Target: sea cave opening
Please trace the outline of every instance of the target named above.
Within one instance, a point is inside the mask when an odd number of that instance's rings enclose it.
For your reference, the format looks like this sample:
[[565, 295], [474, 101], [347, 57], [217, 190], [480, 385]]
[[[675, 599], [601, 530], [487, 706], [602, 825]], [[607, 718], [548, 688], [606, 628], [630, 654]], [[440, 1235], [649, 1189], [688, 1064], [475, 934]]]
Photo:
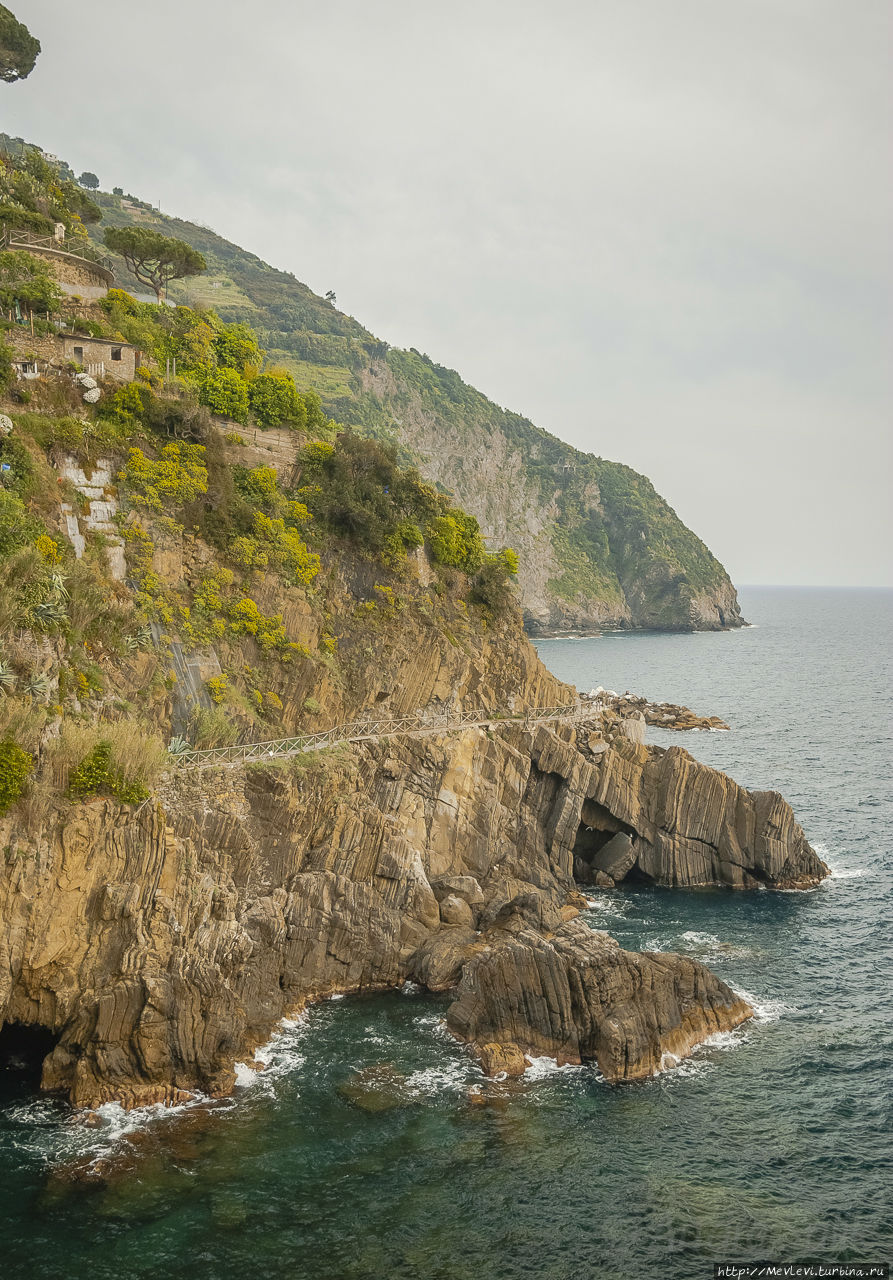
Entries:
[[59, 1038], [46, 1028], [37, 1024], [24, 1024], [16, 1022], [7, 1022], [0, 1029], [0, 1072], [8, 1073], [6, 1083], [11, 1083], [14, 1078], [17, 1083], [35, 1091], [40, 1088], [44, 1060], [54, 1050]]
[[573, 849], [574, 878], [580, 883], [589, 884], [594, 882], [597, 868], [593, 864], [596, 857], [615, 836], [622, 834], [632, 837], [636, 834], [633, 828], [614, 817], [607, 808], [588, 798], [582, 806], [580, 821]]

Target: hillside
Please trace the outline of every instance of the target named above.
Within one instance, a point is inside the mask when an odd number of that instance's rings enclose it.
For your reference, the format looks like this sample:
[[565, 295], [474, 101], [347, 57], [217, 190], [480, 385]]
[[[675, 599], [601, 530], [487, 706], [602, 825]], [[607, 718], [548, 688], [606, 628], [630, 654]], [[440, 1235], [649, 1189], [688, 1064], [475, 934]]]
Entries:
[[[148, 224], [186, 241], [206, 255], [208, 272], [195, 280], [171, 285], [170, 299], [196, 307], [212, 305], [223, 320], [250, 322], [267, 350], [269, 362], [289, 369], [301, 390], [317, 390], [328, 414], [361, 433], [397, 442], [405, 459], [415, 462], [425, 476], [455, 496], [479, 521], [488, 543], [513, 545], [520, 557], [519, 583], [526, 624], [532, 632], [628, 627], [715, 629], [742, 624], [736, 593], [726, 571], [700, 539], [683, 524], [647, 478], [618, 463], [581, 453], [519, 415], [498, 407], [456, 374], [415, 350], [394, 350], [289, 274], [276, 269], [207, 228], [157, 212], [136, 198], [94, 193], [104, 218], [90, 233], [98, 240], [105, 225]], [[117, 270], [124, 287], [137, 287], [121, 261]]]

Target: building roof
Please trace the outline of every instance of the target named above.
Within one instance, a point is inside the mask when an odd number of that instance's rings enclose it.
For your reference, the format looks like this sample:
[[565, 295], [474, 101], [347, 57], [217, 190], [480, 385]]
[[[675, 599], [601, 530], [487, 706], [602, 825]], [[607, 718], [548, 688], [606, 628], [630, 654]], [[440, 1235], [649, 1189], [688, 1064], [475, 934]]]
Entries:
[[96, 337], [88, 335], [79, 335], [66, 333], [58, 335], [66, 341], [70, 341], [78, 343], [84, 343], [103, 344], [109, 346], [139, 350], [135, 345], [122, 340]]

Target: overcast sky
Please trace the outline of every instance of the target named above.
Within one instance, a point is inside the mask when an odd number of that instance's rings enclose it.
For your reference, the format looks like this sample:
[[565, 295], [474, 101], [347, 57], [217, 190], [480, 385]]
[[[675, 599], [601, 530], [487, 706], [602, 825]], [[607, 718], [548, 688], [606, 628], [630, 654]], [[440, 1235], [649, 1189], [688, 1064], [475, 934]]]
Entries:
[[377, 0], [257, 0], [246, 6], [207, 0], [156, 0], [137, 6], [114, 0], [10, 0], [45, 49], [29, 81], [0, 88], [0, 125], [83, 167], [177, 215], [201, 221], [324, 292], [383, 339], [425, 351], [497, 400], [579, 447], [642, 469], [741, 583], [891, 584], [891, 567], [891, 232], [891, 7], [886, 0], [555, 0]]

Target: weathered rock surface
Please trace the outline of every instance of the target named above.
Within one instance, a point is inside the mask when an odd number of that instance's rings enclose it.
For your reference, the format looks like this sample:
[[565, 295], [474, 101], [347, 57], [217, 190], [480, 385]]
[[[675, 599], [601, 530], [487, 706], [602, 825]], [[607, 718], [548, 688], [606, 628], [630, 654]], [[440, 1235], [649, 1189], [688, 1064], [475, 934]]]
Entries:
[[748, 792], [722, 773], [696, 761], [681, 746], [665, 750], [636, 744], [616, 735], [609, 750], [591, 756], [593, 773], [585, 783], [586, 794], [581, 810], [582, 823], [575, 848], [576, 857], [596, 871], [612, 873], [595, 859], [619, 831], [630, 837], [636, 859], [620, 878], [627, 875], [672, 887], [716, 885], [750, 889], [762, 885], [784, 889], [812, 887], [828, 874], [828, 869], [811, 848], [785, 799], [775, 792]]
[[44, 1086], [64, 1089], [76, 1104], [169, 1102], [193, 1092], [225, 1094], [234, 1084], [234, 1064], [267, 1039], [280, 1017], [330, 993], [388, 988], [412, 979], [434, 990], [460, 988], [449, 1025], [476, 1045], [501, 1044], [572, 1059], [594, 1057], [609, 1078], [627, 1078], [656, 1068], [663, 1053], [678, 1055], [702, 1037], [747, 1015], [744, 1006], [704, 968], [683, 956], [631, 956], [581, 922], [573, 867], [586, 866], [620, 833], [608, 856], [616, 873], [636, 853], [627, 877], [641, 874], [660, 884], [808, 885], [826, 873], [783, 800], [773, 793], [750, 794], [677, 748], [665, 752], [619, 739], [602, 751], [598, 725], [528, 730], [518, 723], [438, 737], [398, 738], [319, 756], [307, 765], [177, 773], [159, 798], [133, 810], [104, 799], [60, 807], [34, 836], [25, 838], [8, 816], [0, 824], [0, 842], [9, 848], [0, 881], [0, 1017], [49, 1029], [58, 1040], [44, 1067]]
[[559, 1063], [595, 1061], [608, 1080], [638, 1079], [660, 1070], [667, 1056], [680, 1059], [709, 1035], [734, 1028], [754, 1013], [748, 1004], [698, 962], [680, 955], [627, 953], [607, 934], [594, 932], [579, 920], [563, 924], [550, 939], [526, 928], [493, 944], [465, 965], [457, 999], [447, 1013], [450, 1030], [480, 1049], [487, 1073], [505, 1069], [492, 1046], [502, 1045], [508, 1063], [525, 1053], [553, 1056]]
[[718, 716], [700, 716], [689, 708], [678, 704], [649, 702], [645, 697], [629, 693], [619, 694], [598, 690], [588, 697], [598, 702], [599, 706], [612, 713], [622, 722], [641, 717], [646, 724], [679, 731], [704, 730], [729, 730], [729, 725]]

